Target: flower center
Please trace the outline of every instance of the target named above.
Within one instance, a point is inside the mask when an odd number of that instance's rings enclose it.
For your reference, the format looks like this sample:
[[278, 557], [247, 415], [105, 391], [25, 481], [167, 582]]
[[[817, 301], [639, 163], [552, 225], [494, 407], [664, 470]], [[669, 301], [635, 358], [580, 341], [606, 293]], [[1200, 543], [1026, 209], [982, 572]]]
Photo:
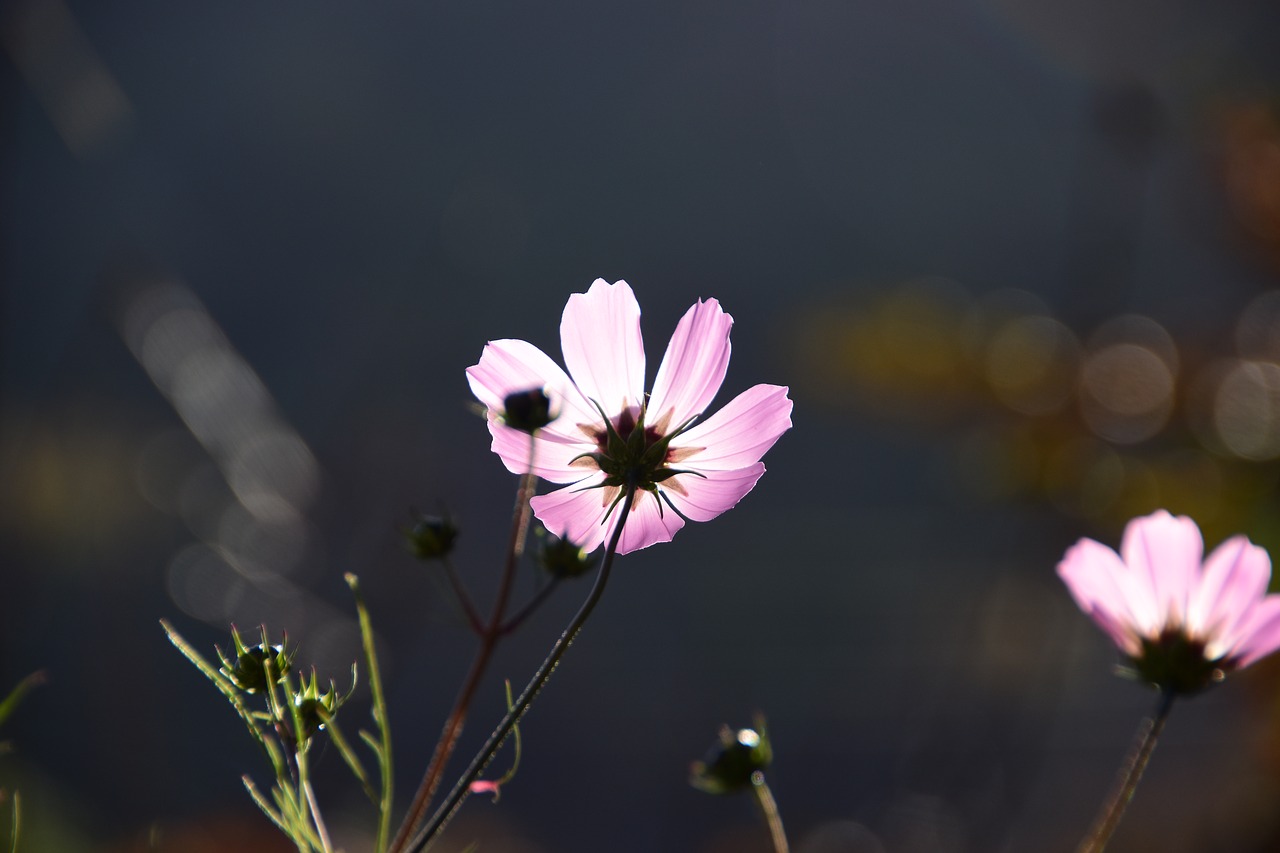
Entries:
[[[693, 424], [694, 418], [669, 431], [670, 414], [663, 416], [653, 425], [646, 424], [646, 408], [626, 407], [616, 418], [609, 419], [598, 405], [604, 424], [583, 425], [581, 429], [596, 444], [597, 451], [581, 454], [576, 460], [585, 465], [595, 465], [606, 477], [597, 487], [620, 490], [614, 500], [615, 505], [626, 490], [645, 490], [660, 496], [658, 485], [679, 474], [695, 472], [668, 467], [668, 463], [677, 461], [695, 450], [670, 448], [670, 442]], [[684, 492], [676, 482], [670, 482], [667, 487]]]
[[1232, 668], [1232, 661], [1224, 659], [1210, 660], [1205, 656], [1205, 642], [1188, 637], [1181, 629], [1165, 629], [1157, 639], [1141, 638], [1141, 653], [1131, 659], [1136, 675], [1142, 680], [1181, 694], [1195, 694], [1223, 680], [1227, 671]]

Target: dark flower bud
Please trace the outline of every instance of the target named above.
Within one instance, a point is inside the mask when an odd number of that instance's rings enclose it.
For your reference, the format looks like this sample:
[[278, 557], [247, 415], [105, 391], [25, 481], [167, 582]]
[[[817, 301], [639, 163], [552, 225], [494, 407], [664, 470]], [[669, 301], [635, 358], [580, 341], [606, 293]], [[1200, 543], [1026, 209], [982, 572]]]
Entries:
[[727, 725], [720, 730], [718, 743], [710, 750], [705, 760], [694, 763], [691, 767], [690, 784], [703, 791], [715, 794], [728, 794], [744, 790], [763, 781], [763, 772], [771, 763], [772, 751], [762, 717], [757, 716], [755, 728], [730, 729]]
[[403, 530], [407, 545], [414, 556], [422, 560], [440, 559], [448, 555], [452, 550], [459, 532], [458, 528], [448, 516], [419, 516], [410, 528]]
[[542, 387], [510, 393], [504, 399], [503, 422], [508, 426], [531, 434], [549, 424], [557, 415], [552, 413], [550, 400]]
[[267, 687], [269, 670], [273, 683], [279, 683], [283, 676], [290, 671], [292, 653], [286, 651], [284, 640], [278, 645], [271, 645], [266, 642], [264, 628], [264, 640], [259, 646], [245, 647], [236, 627], [232, 626], [233, 658], [226, 657], [220, 648], [215, 647], [222, 663], [221, 672], [240, 689], [251, 694]]
[[597, 555], [586, 553], [582, 547], [567, 539], [559, 538], [541, 531], [543, 535], [537, 552], [537, 562], [548, 574], [557, 579], [571, 579], [582, 575], [592, 570], [597, 563]]

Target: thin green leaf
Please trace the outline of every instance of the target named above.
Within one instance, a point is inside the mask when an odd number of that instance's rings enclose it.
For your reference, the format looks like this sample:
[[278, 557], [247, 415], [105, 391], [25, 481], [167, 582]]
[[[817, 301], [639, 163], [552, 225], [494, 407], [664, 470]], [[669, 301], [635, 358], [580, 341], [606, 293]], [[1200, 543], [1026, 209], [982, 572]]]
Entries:
[[160, 622], [170, 641], [201, 673], [205, 675], [233, 706], [248, 728], [253, 738], [266, 750], [273, 765], [278, 767], [278, 753], [273, 754], [273, 750], [268, 746], [268, 739], [259, 727], [255, 713], [250, 711], [244, 703], [238, 689], [233, 683], [214, 668], [163, 618]]
[[325, 725], [325, 729], [338, 752], [357, 779], [365, 792], [375, 806], [379, 803], [378, 793], [373, 789], [364, 767], [332, 718]]

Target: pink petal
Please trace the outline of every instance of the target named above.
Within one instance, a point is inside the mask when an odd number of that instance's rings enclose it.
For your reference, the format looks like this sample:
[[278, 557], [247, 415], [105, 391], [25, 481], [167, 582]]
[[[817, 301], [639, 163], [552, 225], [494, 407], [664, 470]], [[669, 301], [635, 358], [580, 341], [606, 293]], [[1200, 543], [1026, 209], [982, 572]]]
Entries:
[[629, 406], [639, 406], [643, 400], [645, 357], [640, 329], [640, 308], [628, 284], [624, 280], [611, 285], [598, 278], [585, 294], [574, 294], [569, 297], [561, 321], [561, 340], [566, 366], [581, 392], [589, 399], [598, 402], [611, 418]]
[[1132, 520], [1126, 527], [1120, 551], [1126, 564], [1135, 575], [1135, 581], [1144, 581], [1150, 588], [1158, 622], [1162, 625], [1184, 623], [1191, 595], [1200, 583], [1203, 541], [1195, 522], [1184, 516], [1174, 517], [1163, 509], [1148, 516]]
[[590, 487], [603, 480], [603, 474], [597, 473], [596, 477], [532, 499], [531, 506], [535, 515], [548, 531], [561, 538], [570, 540], [588, 552], [595, 550], [603, 541], [608, 531], [603, 523], [609, 500], [617, 490]]
[[669, 413], [671, 426], [675, 427], [693, 415], [702, 413], [718, 392], [726, 373], [731, 351], [729, 336], [733, 323], [732, 317], [723, 311], [715, 298], [695, 303], [681, 319], [669, 343], [657, 374], [650, 398], [648, 422], [653, 423]]
[[626, 521], [619, 543], [617, 554], [626, 554], [658, 543], [669, 542], [684, 525], [684, 521], [669, 507], [659, 505], [660, 498], [648, 492], [641, 492], [637, 495], [633, 508]]
[[585, 400], [564, 371], [539, 349], [525, 341], [508, 339], [490, 342], [484, 349], [479, 363], [467, 369], [468, 381], [474, 394], [488, 409], [493, 451], [498, 454], [507, 468], [515, 474], [528, 470], [530, 439], [526, 433], [504, 426], [499, 418], [506, 396], [510, 393], [536, 387], [543, 387], [559, 417], [538, 433], [534, 470], [537, 475], [554, 482], [573, 482], [584, 477], [584, 469], [571, 466], [570, 462], [582, 453], [596, 449], [578, 424], [600, 422], [599, 413]]
[[703, 449], [686, 457], [689, 461], [687, 466], [677, 463], [672, 467], [692, 467], [700, 471], [717, 470], [729, 471], [743, 469], [758, 461], [791, 425], [792, 402], [788, 397], [788, 387], [761, 384], [743, 392], [714, 414], [674, 440], [671, 445], [673, 449]]
[[582, 395], [566, 373], [553, 360], [537, 347], [523, 340], [505, 339], [489, 342], [484, 349], [479, 363], [467, 369], [468, 382], [474, 394], [488, 409], [501, 412], [507, 395], [537, 387], [544, 388], [552, 403], [552, 409], [562, 415], [548, 428], [556, 428], [563, 434], [582, 435], [576, 428], [577, 423], [599, 423], [599, 413]]
[[[582, 484], [567, 487], [532, 499], [531, 503], [534, 513], [549, 532], [578, 544], [589, 552], [606, 542], [619, 518], [623, 503], [616, 504], [606, 522], [605, 514], [617, 493], [617, 489], [591, 488], [583, 490], [583, 486], [602, 480], [602, 476]], [[661, 542], [668, 542], [684, 523], [669, 507], [658, 508], [656, 495], [641, 491], [637, 496], [619, 542], [617, 554], [624, 554]]]
[[1233, 643], [1234, 647], [1230, 652], [1236, 659], [1237, 666], [1242, 668], [1280, 649], [1280, 595], [1269, 595], [1254, 607], [1246, 624], [1242, 626], [1241, 636]]
[[[1079, 607], [1103, 629], [1121, 649], [1131, 654], [1138, 652], [1136, 636], [1152, 633], [1154, 609], [1149, 600], [1141, 600], [1148, 593], [1141, 588], [1135, 596], [1132, 574], [1113, 550], [1091, 539], [1082, 539], [1067, 551], [1057, 569]], [[1142, 620], [1135, 618], [1135, 609], [1147, 616]]]
[[[539, 477], [555, 483], [566, 483], [577, 482], [590, 474], [593, 469], [572, 464], [581, 454], [595, 451], [597, 446], [580, 438], [574, 439], [559, 435], [548, 427], [538, 433], [532, 471]], [[498, 414], [490, 409], [487, 420], [492, 439], [491, 448], [501, 459], [507, 469], [513, 473], [522, 474], [529, 470], [530, 450], [530, 436], [525, 432], [511, 428], [502, 423]]]
[[764, 464], [758, 462], [750, 467], [733, 471], [706, 471], [704, 477], [692, 473], [677, 475], [659, 486], [679, 510], [691, 520], [702, 522], [711, 520], [737, 504], [754, 486], [765, 470]]
[[1240, 622], [1265, 595], [1271, 572], [1270, 560], [1266, 550], [1251, 544], [1245, 536], [1236, 536], [1219, 545], [1206, 559], [1201, 583], [1191, 600], [1187, 618], [1187, 628], [1191, 634], [1204, 638], [1220, 633], [1232, 633]]

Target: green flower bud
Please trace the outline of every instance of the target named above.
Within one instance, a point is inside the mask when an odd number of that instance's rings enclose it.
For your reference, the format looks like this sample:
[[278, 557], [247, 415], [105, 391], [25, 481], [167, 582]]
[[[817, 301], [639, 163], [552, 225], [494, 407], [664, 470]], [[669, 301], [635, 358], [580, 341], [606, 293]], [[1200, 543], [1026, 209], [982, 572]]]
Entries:
[[293, 699], [294, 704], [297, 711], [300, 730], [297, 735], [298, 744], [305, 743], [315, 732], [323, 730], [325, 726], [336, 714], [345, 697], [340, 697], [336, 692], [336, 687], [331, 680], [328, 691], [321, 693], [318, 688], [316, 674], [313, 668], [309, 683], [305, 683]]
[[409, 549], [418, 559], [425, 560], [439, 559], [448, 555], [452, 550], [459, 532], [458, 528], [448, 516], [419, 516], [411, 527], [402, 531]]
[[542, 531], [543, 535], [537, 553], [537, 561], [548, 574], [557, 579], [571, 579], [591, 571], [597, 563], [597, 555], [587, 554], [582, 547], [569, 540], [553, 536]]
[[285, 643], [288, 638], [282, 638], [281, 645], [271, 645], [266, 642], [264, 629], [264, 643], [246, 648], [236, 628], [232, 625], [232, 634], [234, 658], [228, 658], [219, 647], [214, 647], [222, 663], [221, 672], [240, 689], [250, 694], [266, 688], [268, 683], [267, 674], [269, 668], [274, 683], [279, 683], [283, 676], [290, 671], [292, 653], [286, 651]]
[[508, 394], [503, 401], [504, 410], [502, 420], [508, 426], [531, 434], [546, 426], [558, 415], [551, 412], [551, 402], [542, 387]]
[[757, 716], [755, 728], [731, 729], [726, 725], [720, 730], [718, 743], [710, 750], [705, 760], [694, 763], [691, 767], [690, 784], [703, 791], [715, 794], [728, 794], [744, 790], [763, 781], [763, 772], [771, 763], [772, 751], [765, 727], [763, 717]]

